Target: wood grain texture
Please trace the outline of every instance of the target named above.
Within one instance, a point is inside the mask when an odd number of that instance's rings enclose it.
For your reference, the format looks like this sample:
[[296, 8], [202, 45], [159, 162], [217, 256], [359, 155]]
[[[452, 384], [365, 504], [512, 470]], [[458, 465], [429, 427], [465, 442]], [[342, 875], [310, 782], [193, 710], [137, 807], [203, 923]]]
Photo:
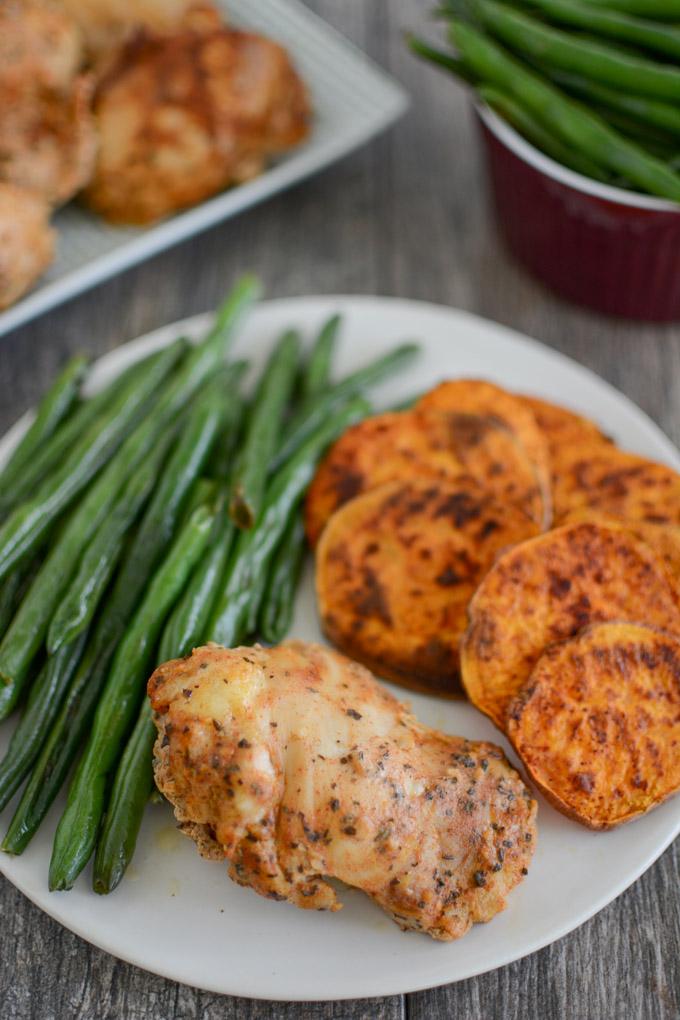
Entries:
[[[680, 328], [652, 328], [598, 317], [559, 302], [513, 263], [500, 245], [487, 202], [474, 124], [462, 90], [406, 53], [401, 33], [426, 22], [430, 0], [315, 0], [309, 4], [398, 77], [413, 94], [413, 108], [396, 129], [317, 178], [133, 270], [0, 341], [0, 431], [36, 399], [69, 352], [83, 350], [96, 355], [163, 323], [213, 307], [236, 274], [249, 267], [259, 272], [272, 296], [341, 292], [391, 294], [455, 305], [509, 325], [574, 357], [616, 385], [650, 414], [675, 441], [680, 443]], [[400, 999], [305, 1005], [250, 1002], [206, 994], [141, 972], [87, 945], [37, 910], [5, 881], [0, 879], [0, 1020], [119, 1020], [302, 1018], [308, 1020], [537, 1020], [677, 1020], [680, 1015], [680, 847], [677, 843], [631, 889], [579, 930], [527, 959], [480, 978]]]

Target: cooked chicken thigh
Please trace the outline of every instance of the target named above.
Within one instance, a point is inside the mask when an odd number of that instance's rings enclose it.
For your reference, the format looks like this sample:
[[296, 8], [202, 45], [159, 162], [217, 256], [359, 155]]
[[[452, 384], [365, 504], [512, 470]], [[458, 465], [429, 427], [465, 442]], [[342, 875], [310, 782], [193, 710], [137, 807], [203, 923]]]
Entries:
[[82, 58], [81, 36], [77, 26], [58, 4], [39, 0], [1, 0], [0, 5], [0, 87], [27, 90], [42, 88], [61, 90], [68, 87], [78, 71]]
[[92, 83], [88, 76], [80, 76], [65, 91], [0, 89], [0, 179], [30, 189], [53, 205], [61, 205], [75, 195], [89, 179], [93, 168], [97, 143], [90, 106]]
[[306, 91], [285, 50], [270, 40], [248, 33], [225, 28], [208, 32], [185, 31], [172, 36], [139, 35], [122, 48], [100, 84], [94, 105], [101, 145], [94, 175], [85, 197], [94, 209], [113, 222], [146, 223], [193, 204], [230, 185], [246, 180], [261, 171], [268, 157], [301, 141], [308, 131], [308, 103]]
[[340, 909], [336, 893], [325, 878], [337, 878], [368, 893], [404, 929], [423, 931], [442, 941], [461, 937], [475, 921], [487, 921], [505, 906], [506, 895], [527, 872], [535, 841], [535, 801], [497, 746], [449, 736], [420, 725], [407, 708], [379, 685], [365, 668], [322, 646], [291, 641], [276, 648], [223, 648], [213, 644], [194, 650], [191, 656], [160, 665], [147, 685], [158, 730], [154, 764], [157, 784], [173, 805], [181, 828], [195, 840], [203, 856], [228, 859], [232, 878], [267, 897], [289, 901], [303, 908]]
[[95, 62], [142, 29], [156, 33], [168, 33], [183, 28], [200, 29], [217, 27], [220, 23], [220, 14], [212, 3], [201, 0], [62, 0], [63, 6], [77, 23], [82, 32], [89, 58]]
[[42, 199], [30, 192], [18, 187], [0, 182], [0, 309], [6, 308], [21, 296], [35, 281], [52, 259], [54, 246], [54, 233], [49, 224], [49, 207]]

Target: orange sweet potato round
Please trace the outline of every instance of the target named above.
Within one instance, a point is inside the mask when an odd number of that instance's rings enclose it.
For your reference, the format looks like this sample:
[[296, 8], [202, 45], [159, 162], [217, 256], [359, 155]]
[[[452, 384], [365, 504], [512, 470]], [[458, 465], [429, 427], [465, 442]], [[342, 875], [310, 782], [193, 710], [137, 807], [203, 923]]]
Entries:
[[680, 639], [656, 629], [636, 623], [610, 622], [591, 625], [574, 638], [549, 648], [536, 663], [526, 684], [509, 708], [507, 733], [535, 783], [561, 812], [594, 829], [607, 829], [645, 813], [680, 789]]
[[547, 527], [550, 522], [549, 496], [550, 490], [550, 458], [548, 442], [538, 425], [532, 409], [522, 398], [486, 380], [466, 379], [456, 379], [443, 382], [420, 398], [416, 407], [448, 412], [491, 416], [510, 430], [524, 448], [534, 467], [539, 484], [543, 492], [546, 515], [543, 525]]
[[680, 602], [676, 584], [663, 563], [647, 545], [625, 530], [584, 522], [564, 526], [516, 546], [498, 559], [480, 585], [469, 606], [469, 625], [461, 645], [462, 680], [469, 699], [503, 730], [510, 701], [517, 695], [543, 651], [554, 642], [570, 638], [591, 623], [609, 620], [640, 620], [673, 633], [680, 633]]
[[680, 526], [669, 525], [646, 521], [627, 521], [604, 512], [585, 508], [570, 512], [565, 518], [564, 523], [571, 523], [581, 521], [589, 521], [609, 527], [628, 531], [649, 546], [664, 562], [668, 570], [676, 579], [680, 580]]
[[316, 586], [322, 626], [329, 639], [340, 649], [382, 676], [410, 687], [447, 696], [459, 693], [459, 642], [466, 625], [466, 609], [473, 592], [501, 549], [537, 533], [538, 527], [520, 510], [496, 501], [466, 475], [453, 479], [414, 479], [409, 482], [391, 482], [370, 491], [347, 503], [331, 517], [318, 545], [316, 557]]
[[306, 530], [310, 544], [315, 545], [330, 516], [348, 500], [386, 482], [395, 480], [408, 481], [417, 477], [454, 477], [465, 471], [494, 496], [519, 506], [533, 519], [542, 522], [545, 516], [543, 493], [537, 479], [534, 467], [524, 449], [507, 428], [492, 418], [466, 414], [445, 414], [435, 411], [410, 411], [374, 416], [348, 429], [334, 445], [321, 463], [308, 492], [305, 507]]
[[553, 478], [553, 496], [555, 520], [560, 523], [569, 513], [585, 507], [604, 512], [623, 519], [676, 526], [680, 525], [680, 474], [668, 466], [599, 442], [566, 448]]
[[520, 399], [533, 413], [536, 422], [548, 444], [551, 460], [560, 455], [561, 450], [598, 441], [612, 446], [611, 440], [605, 435], [594, 421], [566, 408], [532, 396], [521, 395]]

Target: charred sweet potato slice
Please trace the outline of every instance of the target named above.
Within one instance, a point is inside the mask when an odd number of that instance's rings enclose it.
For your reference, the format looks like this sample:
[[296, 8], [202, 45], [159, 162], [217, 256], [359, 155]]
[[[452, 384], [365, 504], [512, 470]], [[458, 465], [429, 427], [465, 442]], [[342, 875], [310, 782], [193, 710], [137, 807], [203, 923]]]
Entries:
[[417, 477], [456, 477], [462, 471], [470, 475], [490, 493], [519, 507], [541, 524], [546, 514], [542, 491], [533, 466], [523, 447], [503, 424], [488, 416], [465, 414], [447, 414], [434, 411], [410, 411], [375, 416], [352, 427], [335, 443], [321, 464], [308, 492], [305, 508], [306, 531], [310, 544], [315, 545], [330, 516], [349, 499], [389, 481], [408, 481]]
[[[519, 397], [486, 380], [468, 379], [456, 379], [443, 382], [420, 398], [417, 408], [467, 414], [490, 415], [510, 429], [526, 451], [534, 467], [539, 484], [543, 492], [546, 512], [549, 508], [550, 479], [550, 459], [548, 443], [536, 420], [532, 408]], [[543, 526], [549, 526], [550, 519], [548, 514]]]
[[524, 688], [510, 706], [506, 731], [535, 783], [561, 812], [594, 829], [607, 829], [638, 817], [676, 792], [680, 786], [680, 639], [637, 623], [610, 622], [591, 625], [574, 638], [549, 648], [537, 662]]
[[316, 553], [316, 584], [322, 628], [336, 646], [383, 677], [412, 688], [447, 696], [459, 693], [459, 641], [466, 624], [466, 609], [473, 592], [501, 549], [538, 533], [538, 527], [520, 510], [494, 500], [467, 475], [452, 479], [417, 479], [387, 483], [352, 500], [334, 514], [323, 533]]
[[585, 522], [564, 526], [522, 543], [500, 557], [480, 585], [469, 607], [469, 625], [461, 645], [462, 682], [471, 701], [503, 730], [510, 702], [526, 681], [539, 657], [549, 645], [571, 637], [592, 623], [610, 620], [640, 620], [673, 633], [680, 633], [680, 605], [676, 584], [664, 565], [647, 545], [625, 530]]
[[520, 399], [533, 413], [536, 422], [548, 445], [551, 460], [558, 458], [564, 447], [571, 447], [600, 442], [606, 445], [613, 445], [611, 440], [605, 435], [594, 421], [562, 406], [531, 396], [522, 395]]
[[625, 521], [604, 512], [585, 508], [570, 512], [565, 518], [564, 523], [587, 521], [630, 532], [650, 547], [664, 562], [668, 570], [676, 579], [680, 581], [680, 526], [668, 525], [645, 521]]
[[604, 512], [625, 520], [680, 526], [680, 474], [670, 467], [601, 443], [594, 443], [565, 449], [553, 480], [553, 496], [555, 520], [559, 523], [571, 512], [585, 507]]
[[334, 444], [320, 465], [308, 491], [305, 507], [306, 532], [311, 546], [316, 544], [330, 516], [342, 505], [361, 493], [392, 480], [409, 480], [420, 475], [438, 477], [457, 476], [463, 469], [452, 448], [449, 429], [444, 416], [410, 411], [381, 414], [367, 419], [349, 428]]

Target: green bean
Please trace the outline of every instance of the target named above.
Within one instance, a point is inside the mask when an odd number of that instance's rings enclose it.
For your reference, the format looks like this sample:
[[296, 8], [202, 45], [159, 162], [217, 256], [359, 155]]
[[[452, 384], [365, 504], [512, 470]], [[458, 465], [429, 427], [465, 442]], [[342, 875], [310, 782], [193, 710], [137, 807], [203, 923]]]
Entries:
[[[476, 84], [477, 78], [460, 59], [449, 53], [434, 47], [425, 41], [411, 34], [407, 39], [409, 46], [413, 53], [423, 58], [449, 72], [461, 80], [469, 84]], [[451, 12], [447, 9], [442, 12], [449, 18]]]
[[348, 376], [317, 397], [309, 407], [303, 408], [293, 418], [284, 432], [282, 443], [270, 467], [271, 472], [276, 471], [285, 461], [289, 459], [341, 404], [379, 382], [391, 374], [404, 368], [411, 363], [420, 350], [417, 344], [407, 343], [396, 348]]
[[[148, 699], [144, 698], [138, 719], [117, 769], [95, 855], [93, 878], [93, 888], [97, 893], [108, 894], [119, 884], [133, 855], [145, 807], [153, 787], [152, 753], [156, 735]], [[224, 504], [217, 516], [208, 545], [192, 576], [188, 586], [166, 623], [161, 637], [157, 659], [162, 662], [188, 653], [201, 642], [220, 587], [229, 552], [236, 530]]]
[[571, 75], [542, 68], [544, 72], [558, 85], [574, 95], [600, 107], [602, 116], [609, 118], [611, 110], [630, 118], [644, 127], [653, 126], [680, 138], [680, 109], [672, 104], [624, 93], [592, 81], [581, 76]]
[[672, 58], [680, 58], [680, 29], [612, 10], [601, 10], [579, 0], [527, 0], [531, 5], [536, 7], [551, 21], [592, 32], [598, 35], [633, 44], [644, 49], [649, 49]]
[[47, 479], [32, 499], [16, 508], [0, 529], [0, 581], [8, 576], [22, 557], [33, 551], [55, 521], [84, 489], [137, 425], [147, 408], [151, 397], [159, 388], [177, 362], [180, 352], [179, 348], [170, 347], [165, 352], [163, 358], [151, 364], [145, 373], [129, 384], [97, 418], [91, 430], [76, 443], [61, 469]]
[[450, 28], [453, 40], [466, 63], [484, 80], [506, 91], [524, 106], [542, 123], [550, 125], [558, 136], [601, 167], [629, 180], [641, 189], [664, 198], [680, 201], [680, 177], [663, 164], [611, 129], [599, 118], [569, 99], [471, 26], [453, 19]]
[[599, 114], [609, 124], [623, 135], [652, 155], [666, 162], [678, 149], [680, 141], [668, 133], [651, 125], [642, 123], [620, 111], [591, 104], [591, 109]]
[[254, 527], [239, 534], [231, 554], [226, 573], [225, 582], [208, 628], [208, 638], [229, 647], [246, 636], [253, 584], [266, 573], [271, 556], [283, 533], [293, 508], [301, 498], [313, 475], [319, 459], [329, 444], [350, 425], [367, 415], [369, 408], [364, 399], [356, 398], [327, 416], [324, 422], [274, 475], [268, 484], [262, 509]]
[[332, 363], [342, 317], [336, 313], [326, 321], [319, 332], [307, 361], [302, 380], [300, 396], [304, 402], [309, 401], [327, 389], [330, 383]]
[[259, 616], [259, 632], [263, 639], [271, 644], [279, 643], [290, 630], [293, 616], [295, 596], [305, 556], [306, 548], [305, 530], [300, 507], [296, 505], [274, 555], [269, 573], [267, 585]]
[[680, 22], [680, 0], [583, 0], [581, 1], [598, 8], [611, 9], [658, 20], [663, 20]]
[[24, 713], [12, 737], [6, 753], [0, 764], [0, 811], [2, 811], [20, 785], [38, 756], [43, 742], [56, 717], [68, 687], [83, 653], [88, 635], [84, 631], [74, 642], [64, 647], [55, 655], [48, 658], [31, 689]]
[[123, 552], [128, 533], [150, 496], [173, 434], [169, 432], [160, 441], [146, 462], [130, 476], [116, 503], [111, 509], [85, 550], [79, 564], [76, 576], [61, 600], [49, 626], [47, 637], [47, 650], [51, 656], [61, 647], [72, 642], [90, 623]]
[[202, 641], [210, 617], [221, 589], [223, 579], [236, 533], [235, 527], [224, 507], [217, 517], [215, 531], [203, 556], [192, 576], [184, 594], [175, 607], [166, 624], [161, 641], [159, 659], [163, 661], [184, 653], [178, 649], [190, 649]]
[[[55, 433], [36, 450], [19, 477], [15, 481], [10, 491], [3, 491], [0, 497], [0, 513], [4, 513], [21, 502], [31, 497], [47, 478], [61, 468], [65, 459], [82, 436], [87, 433], [103, 410], [111, 405], [112, 401], [140, 375], [144, 376], [153, 364], [165, 357], [165, 351], [161, 350], [150, 355], [126, 369], [109, 385], [81, 403]], [[181, 339], [175, 342], [179, 360], [188, 349], [188, 340]]]
[[119, 759], [126, 736], [144, 695], [144, 682], [154, 646], [165, 619], [206, 546], [214, 519], [214, 512], [206, 507], [199, 507], [176, 538], [164, 561], [152, 579], [143, 601], [117, 650], [104, 690], [99, 701], [86, 747], [69, 789], [67, 804], [56, 831], [49, 871], [50, 890], [70, 888], [93, 852], [104, 806], [107, 778]]
[[157, 736], [148, 698], [144, 698], [137, 722], [123, 753], [113, 783], [110, 797], [96, 849], [93, 873], [93, 890], [99, 894], [107, 894], [113, 891], [120, 882], [133, 855], [144, 811], [154, 786], [153, 765], [153, 747]]
[[[88, 490], [83, 499], [71, 514], [30, 587], [0, 644], [0, 676], [6, 682], [0, 688], [0, 719], [6, 717], [13, 709], [22, 691], [31, 663], [41, 646], [51, 619], [77, 567], [84, 547], [108, 515], [110, 508], [130, 474], [135, 471], [157, 441], [162, 422], [154, 410], [150, 419], [143, 421], [125, 442]], [[167, 359], [155, 363], [158, 370], [171, 367], [176, 354], [169, 347]]]
[[535, 19], [494, 0], [473, 0], [473, 9], [486, 29], [509, 46], [555, 68], [576, 73], [635, 94], [650, 96], [654, 98], [676, 100], [680, 99], [680, 69], [623, 53], [602, 43], [581, 37], [576, 37], [566, 32], [546, 26]]
[[231, 479], [230, 515], [239, 528], [251, 528], [260, 510], [266, 481], [267, 467], [276, 447], [280, 433], [283, 415], [294, 387], [300, 348], [299, 335], [290, 329], [281, 337], [267, 363], [251, 405], [239, 454]]
[[493, 86], [480, 86], [479, 91], [480, 97], [496, 112], [509, 123], [532, 144], [559, 163], [591, 178], [604, 182], [610, 181], [610, 177], [595, 164], [554, 136], [519, 103]]
[[[141, 562], [145, 573], [156, 565], [157, 559], [172, 536], [178, 521], [192, 499], [205, 502], [207, 489], [212, 492], [215, 485], [200, 477], [218, 434], [225, 404], [223, 396], [213, 386], [207, 400], [194, 409], [183, 432], [144, 516], [134, 543], [137, 553], [126, 560], [121, 584], [128, 583], [134, 587], [134, 581], [126, 575], [135, 575]], [[240, 369], [231, 372], [232, 384], [236, 384]], [[198, 497], [192, 496], [192, 490], [199, 485]]]
[[[188, 477], [181, 484], [168, 465], [164, 476], [169, 478], [159, 489], [147, 510], [126, 553], [104, 613], [99, 618], [85, 654], [71, 683], [62, 707], [38, 758], [2, 845], [7, 852], [21, 854], [39, 827], [68, 773], [95, 709], [113, 656], [152, 573], [165, 549], [166, 537], [172, 534], [185, 509], [185, 504], [193, 498], [192, 492], [187, 493]], [[236, 364], [233, 370], [235, 378], [239, 377], [242, 368]]]
[[39, 557], [21, 562], [0, 587], [0, 641], [6, 632], [20, 604], [33, 581], [39, 566]]
[[[100, 837], [97, 843], [93, 876], [93, 888], [97, 893], [108, 894], [119, 884], [133, 855], [145, 807], [153, 787], [152, 753], [156, 732], [151, 716], [149, 700], [145, 698], [136, 724], [116, 771]], [[219, 590], [236, 529], [227, 512], [226, 500], [222, 500], [207, 547], [192, 575], [189, 584], [166, 623], [161, 637], [157, 659], [161, 662], [189, 653], [201, 641]]]
[[72, 409], [78, 395], [88, 364], [88, 359], [82, 356], [74, 356], [67, 364], [40, 402], [36, 410], [35, 418], [15, 448], [8, 461], [0, 474], [0, 485], [5, 489], [9, 488], [31, 460], [38, 448], [50, 438]]
[[[152, 755], [156, 734], [149, 702], [145, 697], [136, 724], [117, 769], [96, 851], [93, 875], [93, 888], [99, 895], [113, 892], [121, 880], [133, 855], [145, 808], [153, 788], [153, 770]], [[167, 621], [159, 644], [158, 661], [162, 662], [188, 653], [202, 641], [206, 626], [219, 591], [230, 548], [236, 531], [224, 504], [217, 516], [208, 545], [191, 578], [189, 585]]]
[[[22, 556], [35, 546], [55, 519], [82, 490], [120, 444], [137, 420], [149, 398], [167, 373], [152, 365], [141, 382], [138, 374], [134, 384], [123, 392], [98, 418], [91, 434], [84, 436], [72, 451], [62, 469], [45, 483], [35, 499], [16, 509], [0, 529], [0, 580], [7, 575]], [[244, 276], [218, 311], [214, 325], [204, 341], [191, 350], [176, 377], [161, 394], [154, 409], [155, 413], [173, 419], [193, 393], [201, 386], [222, 362], [231, 343], [235, 324], [257, 294], [257, 285], [253, 278]], [[158, 362], [165, 370], [165, 360]]]
[[237, 393], [233, 392], [225, 404], [225, 415], [221, 433], [217, 440], [206, 469], [208, 476], [214, 479], [223, 481], [227, 479], [232, 468], [240, 434], [245, 408], [245, 403], [242, 397]]

